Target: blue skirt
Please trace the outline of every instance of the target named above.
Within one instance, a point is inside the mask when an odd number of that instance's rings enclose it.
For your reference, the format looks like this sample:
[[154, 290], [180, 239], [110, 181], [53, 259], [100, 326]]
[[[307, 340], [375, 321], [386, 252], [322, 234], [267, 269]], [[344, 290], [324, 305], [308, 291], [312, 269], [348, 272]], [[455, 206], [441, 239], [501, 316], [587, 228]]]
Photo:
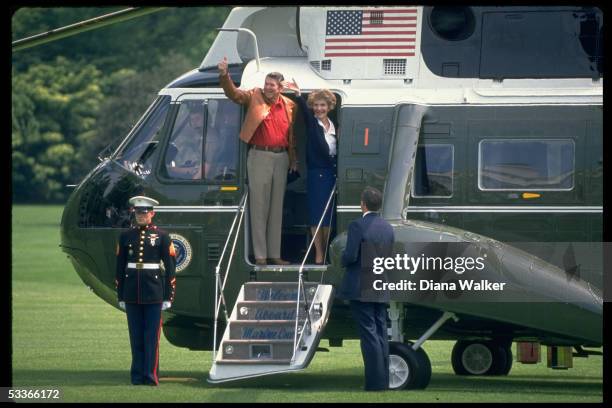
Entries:
[[[320, 220], [336, 180], [336, 172], [334, 168], [322, 168], [310, 169], [307, 170], [307, 191], [309, 215], [309, 224], [316, 227]], [[335, 202], [333, 197], [323, 221], [322, 226], [329, 226]]]

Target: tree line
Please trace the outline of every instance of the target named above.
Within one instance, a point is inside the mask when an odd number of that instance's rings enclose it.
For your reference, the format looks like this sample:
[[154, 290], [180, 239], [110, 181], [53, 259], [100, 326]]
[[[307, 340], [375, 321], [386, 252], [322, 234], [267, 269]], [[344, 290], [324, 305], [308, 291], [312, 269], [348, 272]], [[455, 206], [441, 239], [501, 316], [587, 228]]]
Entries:
[[[153, 100], [160, 89], [175, 78], [199, 65], [217, 34], [215, 28], [220, 27], [231, 10], [227, 7], [181, 7], [167, 9], [141, 17], [13, 53], [12, 59], [12, 198], [14, 203], [60, 203], [65, 201], [71, 190], [65, 185], [77, 183], [98, 163], [97, 154], [109, 144], [116, 143], [124, 137]], [[69, 7], [41, 8], [25, 7], [17, 10], [12, 17], [12, 41], [122, 9], [124, 7]]]

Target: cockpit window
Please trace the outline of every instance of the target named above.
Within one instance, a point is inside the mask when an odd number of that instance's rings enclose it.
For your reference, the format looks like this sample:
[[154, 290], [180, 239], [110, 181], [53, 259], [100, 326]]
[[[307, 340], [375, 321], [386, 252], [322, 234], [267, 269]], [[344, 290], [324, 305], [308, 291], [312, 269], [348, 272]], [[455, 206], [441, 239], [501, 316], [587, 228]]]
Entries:
[[200, 99], [198, 100], [187, 100], [182, 102], [173, 127], [172, 133], [165, 157], [165, 176], [173, 179], [194, 180], [204, 180], [208, 182], [223, 182], [236, 180], [236, 174], [238, 159], [238, 137], [240, 122], [240, 107], [228, 100], [220, 99]]
[[206, 100], [189, 100], [182, 103], [176, 118], [165, 157], [165, 168], [168, 177], [178, 179], [197, 180], [202, 178], [202, 143], [204, 135], [206, 120]]
[[155, 152], [161, 136], [161, 132], [170, 104], [170, 96], [162, 96], [156, 100], [149, 110], [143, 115], [143, 119], [137, 124], [132, 134], [128, 136], [128, 142], [120, 147], [114, 159], [117, 162], [124, 167], [132, 171], [144, 179], [151, 174], [153, 163], [153, 153]]
[[240, 116], [240, 106], [227, 99], [211, 99], [208, 104], [207, 129], [205, 152], [205, 175], [206, 179], [214, 181], [231, 181], [237, 179], [238, 148], [239, 144]]

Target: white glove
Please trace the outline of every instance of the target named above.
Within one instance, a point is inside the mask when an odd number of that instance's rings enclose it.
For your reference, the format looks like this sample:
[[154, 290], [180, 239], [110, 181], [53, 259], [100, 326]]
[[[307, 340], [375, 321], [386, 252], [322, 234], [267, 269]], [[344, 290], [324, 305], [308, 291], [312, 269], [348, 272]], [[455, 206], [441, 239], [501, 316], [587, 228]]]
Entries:
[[124, 310], [126, 310], [126, 305], [124, 301], [119, 301], [119, 307]]
[[164, 301], [162, 305], [162, 306], [161, 310], [165, 310], [170, 308], [171, 306], [171, 302], [169, 301]]

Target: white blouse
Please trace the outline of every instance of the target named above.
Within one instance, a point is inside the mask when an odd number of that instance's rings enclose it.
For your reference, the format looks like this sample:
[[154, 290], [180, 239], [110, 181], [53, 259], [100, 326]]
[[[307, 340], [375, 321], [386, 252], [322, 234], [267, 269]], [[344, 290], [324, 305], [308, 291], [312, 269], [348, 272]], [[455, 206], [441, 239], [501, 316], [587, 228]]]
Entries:
[[337, 141], [335, 137], [336, 133], [334, 125], [332, 121], [328, 119], [330, 125], [327, 131], [325, 130], [325, 126], [321, 120], [317, 119], [318, 123], [323, 129], [325, 139], [329, 147], [329, 152], [331, 156], [336, 156], [336, 147]]

